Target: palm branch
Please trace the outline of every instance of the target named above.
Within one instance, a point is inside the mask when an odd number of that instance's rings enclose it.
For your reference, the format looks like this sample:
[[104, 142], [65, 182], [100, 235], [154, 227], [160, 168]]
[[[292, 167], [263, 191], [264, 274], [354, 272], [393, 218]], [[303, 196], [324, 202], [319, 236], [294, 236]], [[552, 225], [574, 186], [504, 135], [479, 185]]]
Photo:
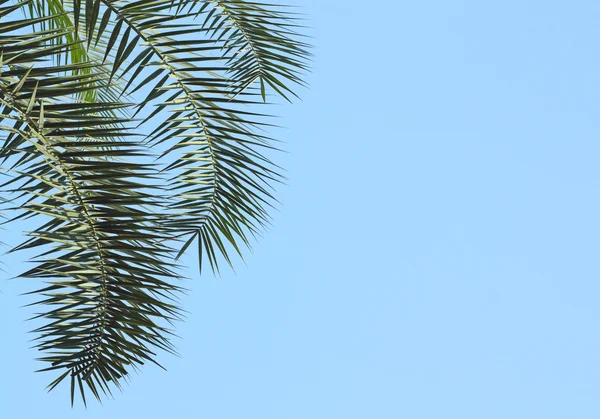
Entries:
[[309, 55], [307, 43], [300, 41], [298, 16], [284, 7], [245, 1], [155, 0], [128, 1], [116, 0], [32, 0], [14, 4], [0, 0], [0, 132], [4, 133], [0, 154], [3, 169], [10, 179], [1, 187], [7, 201], [4, 210], [18, 212], [10, 221], [28, 218], [44, 220], [15, 250], [40, 249], [34, 266], [20, 276], [45, 280], [45, 286], [32, 293], [42, 298], [35, 304], [46, 308], [39, 316], [47, 322], [35, 330], [43, 361], [50, 363], [41, 371], [60, 371], [49, 390], [70, 376], [72, 403], [77, 389], [85, 402], [86, 390], [99, 399], [126, 378], [129, 370], [147, 362], [157, 363], [155, 349], [173, 352], [170, 324], [179, 317], [176, 259], [197, 239], [200, 267], [205, 257], [215, 272], [221, 257], [231, 265], [230, 248], [239, 254], [269, 222], [268, 208], [274, 204], [272, 185], [281, 179], [277, 166], [268, 158], [276, 143], [263, 132], [269, 125], [267, 116], [250, 108], [265, 102], [270, 91], [288, 99], [293, 84], [301, 84]]

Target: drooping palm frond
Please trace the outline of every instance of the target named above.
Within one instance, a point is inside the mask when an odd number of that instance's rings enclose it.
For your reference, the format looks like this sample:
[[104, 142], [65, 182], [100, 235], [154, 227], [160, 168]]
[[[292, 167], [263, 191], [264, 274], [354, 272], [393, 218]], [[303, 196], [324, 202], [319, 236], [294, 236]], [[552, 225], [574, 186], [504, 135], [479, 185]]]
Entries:
[[[153, 348], [174, 351], [169, 339], [170, 331], [163, 323], [177, 319], [180, 311], [174, 301], [179, 288], [171, 282], [177, 278], [163, 232], [157, 220], [161, 217], [149, 211], [158, 204], [146, 180], [155, 171], [150, 167], [125, 160], [141, 155], [141, 145], [124, 127], [129, 121], [104, 118], [101, 113], [125, 106], [120, 103], [87, 103], [72, 100], [84, 90], [101, 88], [108, 80], [86, 73], [63, 75], [87, 64], [54, 66], [49, 60], [62, 49], [47, 45], [47, 41], [62, 36], [62, 29], [49, 29], [41, 33], [11, 34], [14, 23], [0, 22], [2, 65], [0, 76], [0, 128], [6, 135], [0, 154], [13, 177], [1, 187], [12, 196], [11, 203], [21, 213], [15, 218], [44, 216], [46, 223], [28, 234], [31, 238], [13, 250], [44, 247], [34, 267], [20, 276], [45, 279], [47, 286], [34, 292], [44, 298], [35, 304], [50, 307], [39, 315], [47, 323], [34, 331], [39, 334], [37, 348], [47, 354], [40, 359], [52, 364], [41, 371], [60, 370], [60, 376], [49, 385], [50, 390], [70, 375], [72, 398], [77, 387], [85, 401], [85, 387], [97, 397], [109, 392], [111, 383], [118, 387], [130, 369], [149, 361], [155, 362]], [[133, 138], [127, 141], [113, 141], [116, 136]]]
[[[34, 267], [21, 275], [46, 280], [46, 286], [32, 293], [43, 297], [37, 304], [47, 309], [38, 316], [47, 322], [35, 331], [49, 369], [62, 371], [49, 388], [53, 389], [70, 375], [72, 401], [78, 388], [85, 400], [85, 388], [99, 398], [127, 377], [127, 371], [145, 362], [156, 362], [154, 347], [172, 352], [169, 323], [178, 318], [176, 260], [195, 240], [199, 245], [201, 270], [203, 258], [218, 272], [220, 258], [231, 264], [231, 250], [239, 254], [269, 222], [268, 208], [275, 202], [272, 186], [281, 180], [278, 167], [269, 159], [276, 142], [267, 135], [268, 116], [251, 108], [264, 103], [270, 91], [289, 100], [306, 67], [309, 46], [300, 40], [298, 16], [287, 7], [254, 1], [175, 0], [29, 0], [6, 8], [7, 0], [0, 0], [0, 140], [0, 165], [12, 177], [0, 189], [10, 201], [9, 209], [20, 212], [13, 220], [25, 218], [44, 219], [43, 225], [28, 233], [29, 239], [13, 250], [41, 249]], [[136, 105], [121, 102], [130, 98]]]
[[[143, 0], [132, 2], [100, 0], [105, 6], [102, 21], [116, 20], [108, 46], [116, 49], [114, 73], [128, 77], [128, 85], [135, 85], [134, 91], [146, 86], [149, 91], [142, 105], [161, 99], [147, 120], [170, 111], [170, 116], [150, 133], [149, 141], [155, 148], [167, 146], [160, 158], [172, 157], [175, 150], [179, 152], [178, 158], [167, 166], [168, 173], [175, 172], [169, 190], [174, 191], [172, 220], [165, 226], [188, 238], [183, 250], [197, 237], [202, 254], [207, 258], [213, 270], [218, 270], [218, 253], [222, 254], [231, 263], [227, 248], [232, 248], [241, 255], [241, 245], [250, 243], [248, 235], [255, 235], [268, 221], [267, 209], [272, 203], [270, 184], [279, 180], [277, 169], [262, 152], [274, 149], [269, 138], [262, 134], [261, 114], [249, 112], [246, 108], [258, 97], [266, 97], [264, 82], [280, 93], [291, 90], [280, 87], [287, 81], [300, 82], [298, 75], [304, 68], [305, 44], [293, 39], [293, 17], [276, 11], [275, 7], [252, 2], [221, 2], [199, 1]], [[143, 79], [140, 67], [130, 74], [131, 64], [121, 74], [117, 70], [128, 60], [151, 70]], [[94, 30], [99, 18], [87, 20], [88, 33], [102, 33], [102, 29]], [[253, 48], [252, 59], [236, 50], [238, 45], [242, 48]], [[262, 84], [259, 93], [249, 87], [255, 80]], [[193, 19], [203, 16], [203, 22], [197, 25]], [[136, 50], [138, 41], [144, 47]], [[241, 35], [246, 41], [240, 45]]]
[[301, 27], [298, 16], [286, 6], [241, 0], [193, 0], [201, 4], [199, 14], [204, 16], [203, 28], [211, 34], [212, 38], [224, 41], [225, 55], [230, 57], [227, 63], [228, 78], [231, 80], [234, 94], [239, 94], [256, 82], [260, 83], [262, 98], [266, 101], [266, 85], [287, 99], [287, 93], [296, 96], [289, 83], [305, 85], [301, 77], [306, 70], [309, 45], [298, 40], [297, 28]]

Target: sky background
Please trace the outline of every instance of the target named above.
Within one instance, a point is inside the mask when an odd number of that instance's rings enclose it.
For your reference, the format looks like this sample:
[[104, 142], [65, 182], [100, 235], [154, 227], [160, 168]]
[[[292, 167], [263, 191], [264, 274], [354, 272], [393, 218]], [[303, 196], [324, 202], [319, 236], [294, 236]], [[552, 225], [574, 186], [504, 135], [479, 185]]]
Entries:
[[[178, 326], [180, 358], [164, 354], [159, 358], [169, 371], [147, 365], [124, 391], [100, 405], [92, 401], [87, 408], [69, 406], [67, 383], [49, 395], [43, 391], [52, 374], [34, 374], [36, 353], [29, 349], [26, 298], [17, 295], [38, 285], [28, 281], [0, 281], [0, 418], [342, 419], [463, 419], [600, 418], [600, 164], [600, 25], [599, 1], [382, 1], [378, 2], [297, 0], [313, 29], [315, 62], [300, 102], [275, 108], [285, 129], [273, 132], [290, 152], [277, 160], [288, 170], [289, 185], [278, 190], [283, 206], [274, 216], [273, 227], [234, 272], [225, 269], [220, 279], [189, 269], [191, 293], [182, 301], [190, 316]], [[24, 270], [19, 255], [3, 258], [9, 276]], [[1, 234], [5, 241], [17, 240], [18, 225]]]

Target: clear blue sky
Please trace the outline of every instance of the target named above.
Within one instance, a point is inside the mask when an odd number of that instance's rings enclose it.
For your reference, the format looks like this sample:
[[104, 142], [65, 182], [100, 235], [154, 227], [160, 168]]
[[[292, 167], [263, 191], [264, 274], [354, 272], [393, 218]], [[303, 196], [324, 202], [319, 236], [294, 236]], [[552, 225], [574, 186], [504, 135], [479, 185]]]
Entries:
[[[0, 281], [1, 346], [0, 418], [348, 419], [533, 419], [600, 418], [600, 3], [596, 1], [383, 1], [379, 2], [295, 0], [310, 17], [316, 59], [302, 102], [277, 108], [287, 129], [275, 132], [290, 153], [278, 159], [288, 170], [289, 186], [279, 191], [283, 207], [274, 216], [274, 226], [234, 274], [226, 270], [220, 280], [207, 275], [188, 284], [193, 291], [184, 301], [190, 317], [178, 327], [180, 357], [160, 356], [168, 372], [148, 365], [124, 392], [103, 404], [69, 409], [67, 385], [48, 395], [43, 390], [51, 375], [34, 375], [36, 353], [28, 349], [28, 310], [18, 307], [28, 301], [17, 293], [34, 288], [35, 284]], [[24, 267], [12, 258], [4, 261], [13, 275]]]

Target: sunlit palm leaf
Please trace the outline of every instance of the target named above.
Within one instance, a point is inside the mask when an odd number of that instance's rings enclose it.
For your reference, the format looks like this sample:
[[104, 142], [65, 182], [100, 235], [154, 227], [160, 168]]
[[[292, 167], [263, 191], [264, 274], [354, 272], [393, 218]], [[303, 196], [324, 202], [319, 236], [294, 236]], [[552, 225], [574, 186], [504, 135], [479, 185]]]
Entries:
[[[46, 223], [28, 234], [31, 238], [13, 250], [44, 247], [34, 267], [20, 276], [46, 279], [47, 286], [34, 292], [44, 298], [35, 304], [50, 307], [38, 316], [48, 321], [34, 332], [39, 334], [37, 348], [47, 354], [40, 359], [52, 364], [41, 371], [54, 370], [64, 371], [48, 388], [53, 388], [69, 375], [83, 397], [86, 387], [97, 397], [110, 391], [111, 382], [118, 387], [130, 369], [147, 361], [155, 362], [153, 347], [173, 352], [166, 324], [178, 318], [179, 308], [173, 303], [179, 288], [171, 283], [177, 277], [169, 260], [171, 251], [164, 243], [168, 238], [157, 221], [160, 217], [149, 210], [160, 204], [145, 181], [155, 171], [150, 167], [125, 160], [143, 154], [137, 140], [112, 141], [132, 134], [122, 127], [129, 121], [104, 118], [101, 113], [122, 107], [120, 103], [86, 103], [73, 100], [86, 90], [102, 88], [108, 80], [93, 74], [63, 74], [81, 68], [86, 64], [59, 66], [51, 64], [51, 58], [62, 50], [49, 45], [46, 41], [62, 36], [62, 29], [48, 30], [42, 33], [1, 37], [2, 69], [0, 76], [0, 128], [6, 135], [0, 154], [13, 177], [2, 186], [20, 213], [16, 218], [44, 216]], [[10, 34], [11, 24], [0, 22], [0, 34]]]
[[[6, 208], [20, 211], [13, 219], [40, 218], [45, 223], [30, 233], [28, 240], [13, 250], [40, 248], [34, 267], [22, 275], [46, 280], [48, 286], [34, 292], [44, 298], [36, 304], [47, 307], [39, 316], [47, 322], [36, 331], [48, 370], [64, 371], [49, 387], [53, 388], [70, 375], [72, 395], [87, 388], [98, 398], [120, 382], [131, 368], [148, 361], [156, 362], [153, 346], [172, 352], [167, 324], [178, 318], [175, 260], [196, 240], [201, 256], [217, 272], [220, 258], [232, 264], [231, 251], [239, 254], [269, 222], [268, 208], [275, 202], [271, 186], [281, 180], [278, 167], [269, 160], [276, 143], [263, 132], [269, 125], [268, 116], [249, 107], [264, 103], [270, 91], [289, 99], [295, 85], [301, 85], [309, 56], [308, 47], [297, 34], [299, 18], [290, 8], [261, 2], [202, 0], [32, 0], [12, 6], [0, 0], [0, 131], [5, 135], [0, 151], [0, 163], [11, 178], [1, 188], [9, 200]], [[23, 8], [29, 11], [28, 19], [17, 14]], [[135, 107], [121, 101], [131, 98]], [[128, 116], [140, 118], [134, 123]]]

